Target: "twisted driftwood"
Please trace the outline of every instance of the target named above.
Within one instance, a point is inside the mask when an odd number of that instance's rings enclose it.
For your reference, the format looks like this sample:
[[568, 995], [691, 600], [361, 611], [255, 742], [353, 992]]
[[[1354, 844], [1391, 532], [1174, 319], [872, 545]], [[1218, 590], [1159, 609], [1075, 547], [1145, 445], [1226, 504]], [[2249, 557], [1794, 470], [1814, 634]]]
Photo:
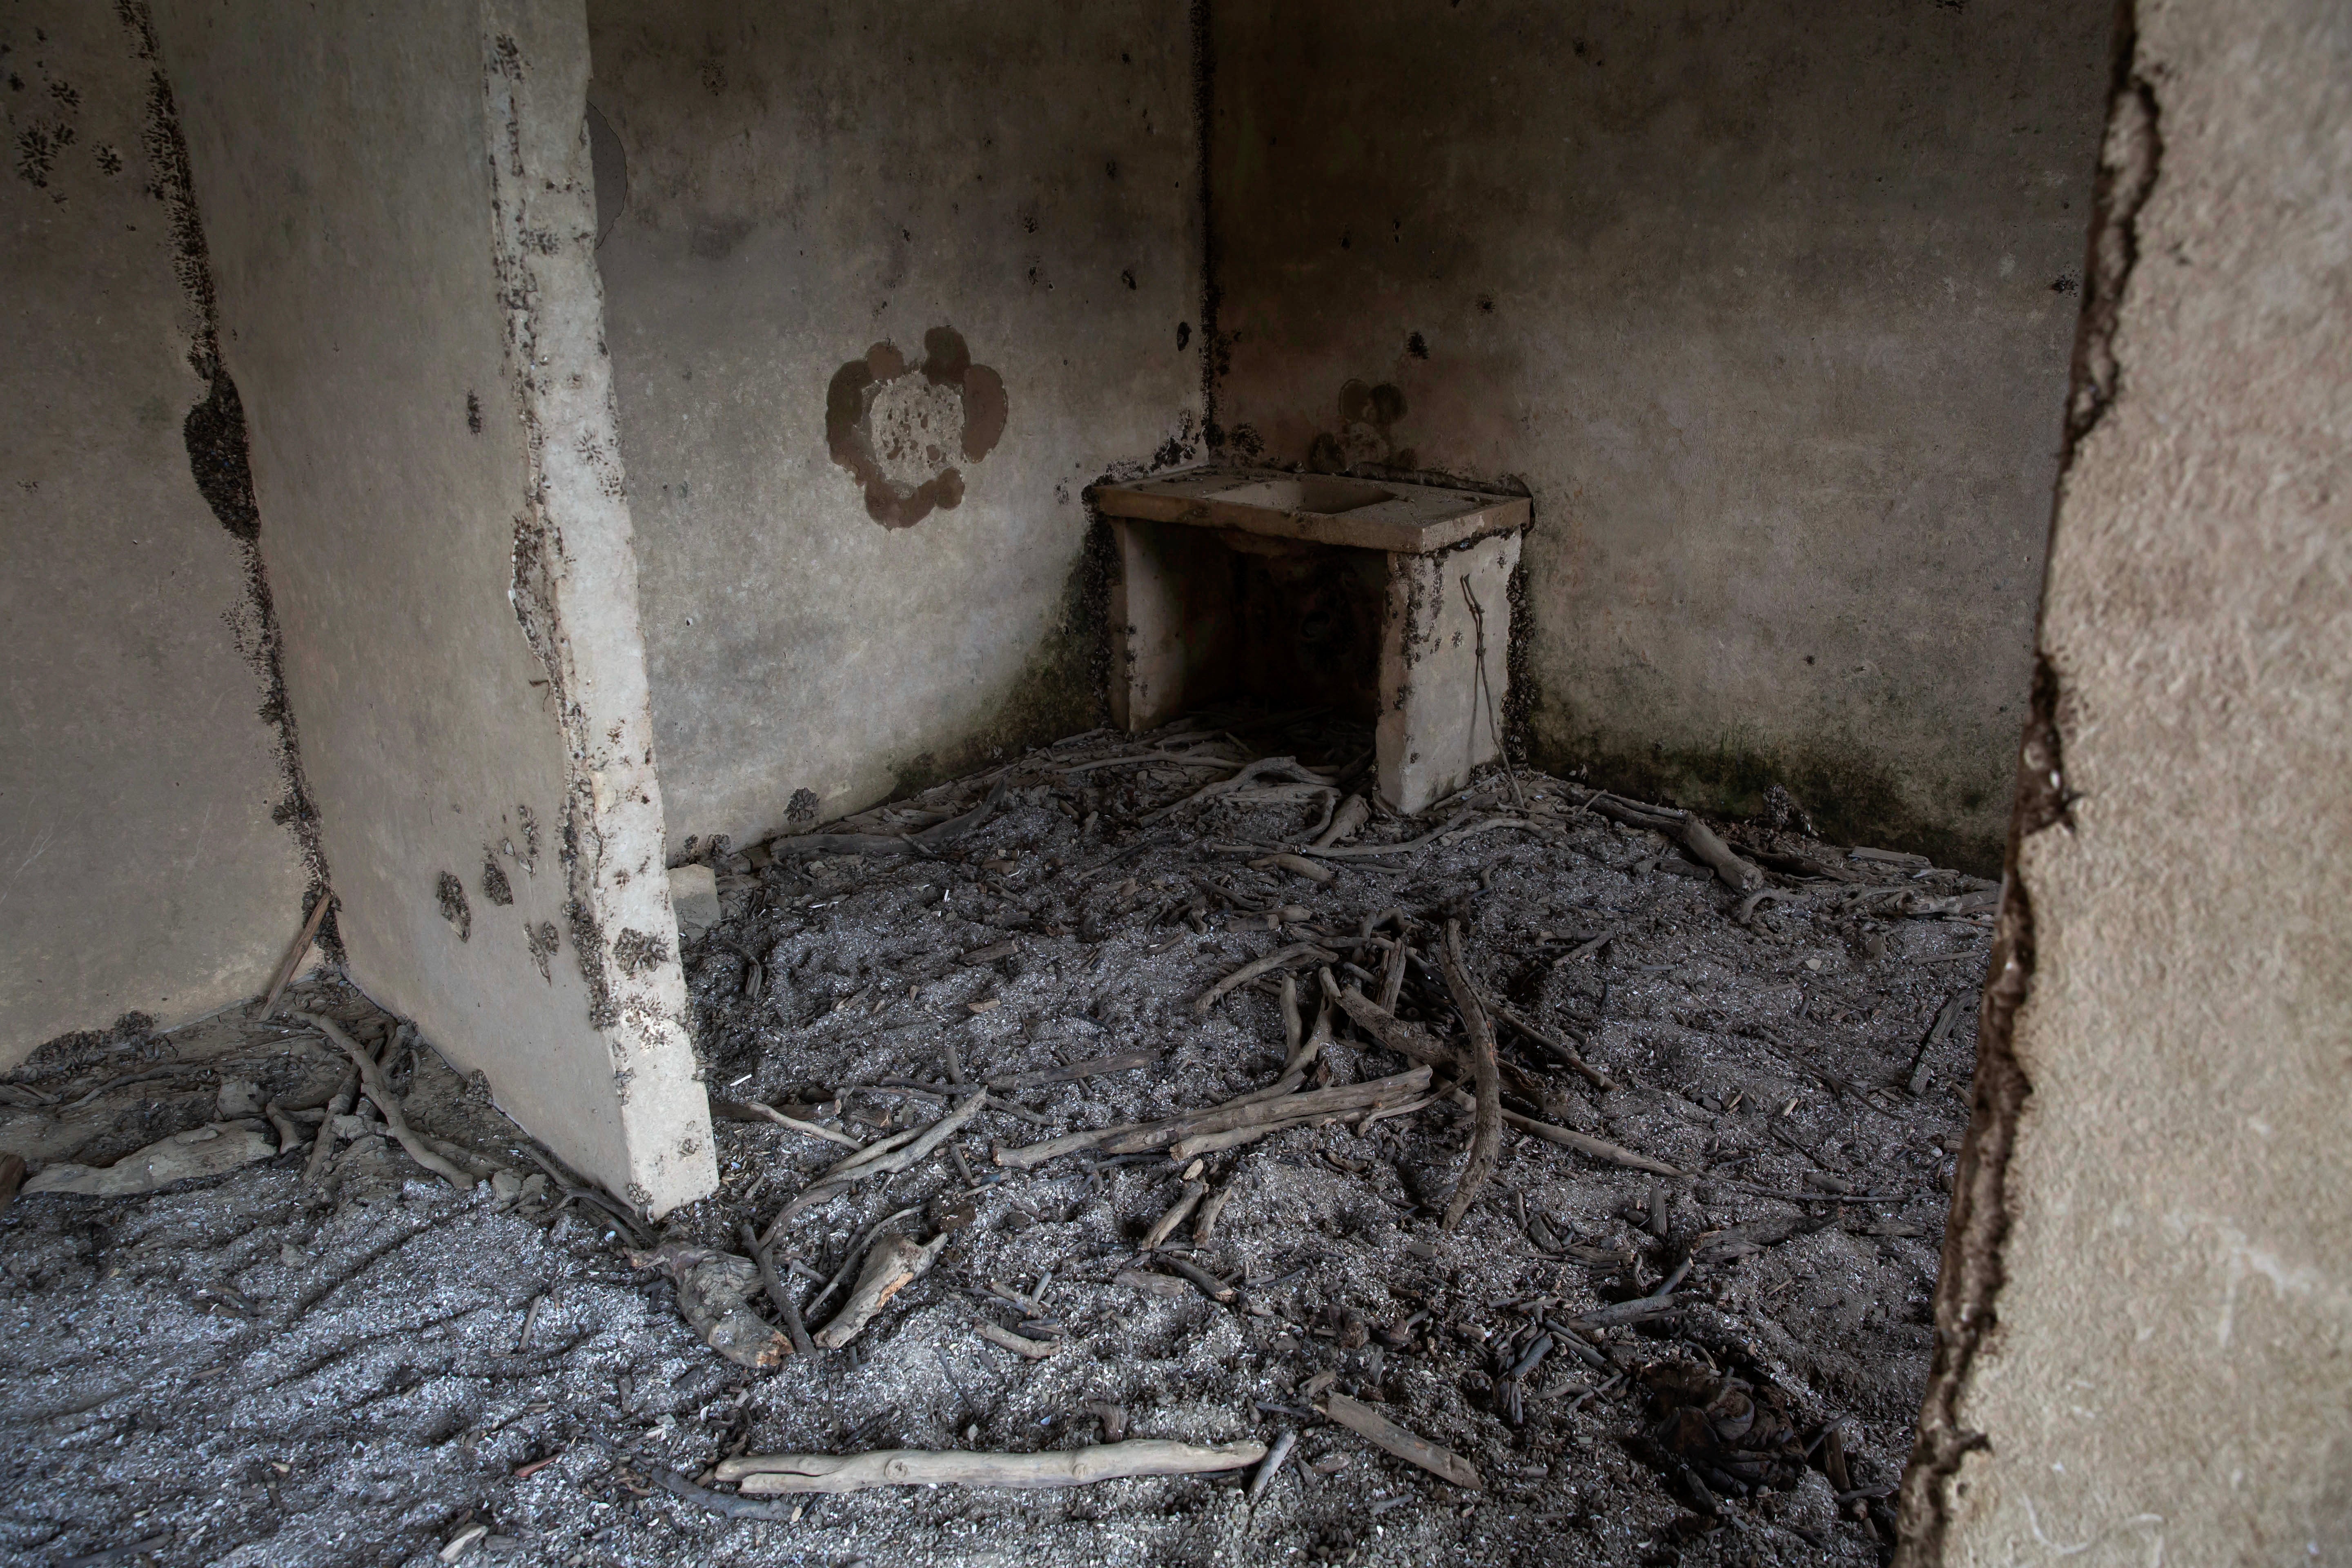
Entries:
[[842, 1493], [878, 1487], [952, 1484], [1031, 1489], [1062, 1488], [1129, 1477], [1193, 1474], [1246, 1468], [1265, 1458], [1265, 1447], [1252, 1441], [1202, 1447], [1164, 1440], [1140, 1439], [1057, 1452], [1007, 1454], [886, 1450], [847, 1456], [800, 1455], [747, 1456], [720, 1462], [715, 1479], [739, 1482], [743, 1496], [810, 1492]]

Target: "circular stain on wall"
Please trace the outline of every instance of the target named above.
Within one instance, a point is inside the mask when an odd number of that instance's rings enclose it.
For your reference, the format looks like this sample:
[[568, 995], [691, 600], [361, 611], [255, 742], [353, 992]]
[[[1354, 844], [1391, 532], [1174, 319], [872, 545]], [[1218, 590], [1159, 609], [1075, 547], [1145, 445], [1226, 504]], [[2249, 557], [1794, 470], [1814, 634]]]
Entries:
[[895, 344], [880, 342], [838, 370], [828, 387], [826, 418], [828, 451], [863, 487], [869, 517], [886, 528], [911, 527], [937, 509], [952, 509], [965, 492], [962, 467], [983, 459], [1002, 437], [1009, 412], [1003, 381], [992, 368], [973, 363], [962, 335], [944, 325], [926, 332], [924, 361], [911, 367]]

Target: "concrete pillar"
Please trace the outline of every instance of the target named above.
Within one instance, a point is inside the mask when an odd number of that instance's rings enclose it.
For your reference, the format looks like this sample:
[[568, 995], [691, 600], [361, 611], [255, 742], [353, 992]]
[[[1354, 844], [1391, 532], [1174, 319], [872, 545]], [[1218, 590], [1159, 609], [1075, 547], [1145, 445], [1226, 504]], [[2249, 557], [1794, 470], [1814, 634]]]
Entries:
[[2140, 5], [2116, 76], [2017, 806], [1975, 1090], [1937, 1307], [1937, 1355], [1903, 1506], [1903, 1564], [2352, 1563], [2352, 23], [2339, 0]]
[[286, 685], [318, 806], [352, 978], [466, 1068], [482, 1070], [500, 1105], [568, 1161], [655, 1213], [716, 1186], [707, 1107], [688, 1038], [647, 701], [632, 530], [604, 341], [584, 100], [588, 42], [580, 5], [466, 0], [325, 1], [303, 7], [171, 5], [156, 18], [186, 125], [228, 362], [247, 409], [263, 556], [284, 623]]
[[1467, 784], [1475, 769], [1502, 755], [1495, 722], [1507, 712], [1511, 607], [1507, 589], [1519, 558], [1521, 535], [1516, 531], [1489, 536], [1444, 552], [1423, 555], [1391, 553], [1380, 666], [1380, 714], [1376, 729], [1376, 752], [1381, 792], [1400, 812], [1416, 813]]

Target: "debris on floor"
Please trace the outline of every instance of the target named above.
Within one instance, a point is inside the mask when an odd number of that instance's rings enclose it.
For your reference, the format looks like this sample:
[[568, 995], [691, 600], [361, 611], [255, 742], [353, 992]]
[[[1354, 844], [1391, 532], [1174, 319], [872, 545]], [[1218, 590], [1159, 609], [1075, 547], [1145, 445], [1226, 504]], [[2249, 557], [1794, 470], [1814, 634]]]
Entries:
[[12, 1456], [0, 1563], [562, 1564], [1357, 1563], [1878, 1563], [1930, 1355], [1929, 1310], [1996, 890], [1914, 856], [1821, 844], [1783, 794], [1757, 823], [1720, 825], [1517, 769], [1405, 821], [1365, 795], [1369, 732], [1332, 718], [1223, 715], [1137, 737], [1097, 731], [813, 833], [705, 857], [716, 880], [684, 952], [720, 1152], [720, 1193], [654, 1224], [536, 1147], [411, 1028], [331, 977], [298, 984], [269, 1022], [230, 1014], [161, 1037], [139, 1020], [54, 1044], [0, 1085], [0, 1147], [34, 1173], [0, 1215], [0, 1425]]

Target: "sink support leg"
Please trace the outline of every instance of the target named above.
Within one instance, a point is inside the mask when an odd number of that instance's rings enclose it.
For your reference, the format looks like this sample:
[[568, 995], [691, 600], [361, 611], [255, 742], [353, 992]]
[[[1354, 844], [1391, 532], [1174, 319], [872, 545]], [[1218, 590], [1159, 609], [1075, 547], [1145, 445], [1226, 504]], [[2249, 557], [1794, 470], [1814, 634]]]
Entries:
[[[1490, 713], [1507, 713], [1511, 611], [1507, 584], [1519, 558], [1520, 536], [1517, 531], [1483, 538], [1454, 550], [1424, 555], [1391, 554], [1382, 626], [1376, 750], [1380, 793], [1394, 809], [1412, 815], [1466, 784], [1475, 770], [1502, 754]], [[1478, 684], [1477, 630], [1464, 583], [1483, 607], [1486, 622], [1484, 679], [1492, 686], [1492, 707]]]

